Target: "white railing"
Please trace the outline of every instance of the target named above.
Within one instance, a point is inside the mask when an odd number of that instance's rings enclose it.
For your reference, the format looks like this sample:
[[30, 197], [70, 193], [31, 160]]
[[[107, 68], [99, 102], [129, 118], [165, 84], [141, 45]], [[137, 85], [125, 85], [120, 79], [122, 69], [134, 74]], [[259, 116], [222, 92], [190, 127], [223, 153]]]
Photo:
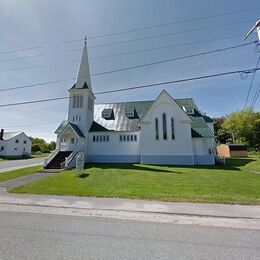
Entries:
[[70, 157], [66, 157], [65, 160], [64, 168], [66, 169], [74, 167], [76, 165], [71, 165], [73, 164], [72, 160], [73, 162], [73, 158], [74, 160], [78, 152], [77, 151], [73, 151], [69, 156]]
[[54, 157], [58, 154], [59, 150], [59, 147], [57, 147], [48, 157], [44, 159], [44, 167], [46, 167]]

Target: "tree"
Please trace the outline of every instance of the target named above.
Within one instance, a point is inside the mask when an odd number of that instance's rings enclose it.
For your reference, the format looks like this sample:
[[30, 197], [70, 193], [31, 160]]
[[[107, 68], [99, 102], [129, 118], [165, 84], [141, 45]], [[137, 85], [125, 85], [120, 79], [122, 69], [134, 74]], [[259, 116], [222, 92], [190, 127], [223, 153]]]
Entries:
[[259, 148], [259, 136], [260, 128], [259, 130], [260, 124], [260, 114], [259, 112], [255, 112], [251, 109], [249, 108], [241, 111], [235, 112], [234, 112], [226, 116], [226, 120], [225, 120], [223, 125], [226, 130], [231, 134], [234, 136], [235, 142], [240, 143], [244, 143], [253, 148]]
[[49, 143], [47, 143], [44, 139], [35, 137], [29, 137], [32, 142], [32, 150], [33, 152], [38, 151], [40, 151], [44, 153], [49, 152], [54, 150], [56, 146], [56, 143], [53, 141]]
[[214, 128], [216, 141], [219, 145], [220, 144], [231, 142], [232, 139], [232, 135], [224, 128], [224, 121], [226, 120], [225, 117], [221, 117], [219, 118], [213, 118]]

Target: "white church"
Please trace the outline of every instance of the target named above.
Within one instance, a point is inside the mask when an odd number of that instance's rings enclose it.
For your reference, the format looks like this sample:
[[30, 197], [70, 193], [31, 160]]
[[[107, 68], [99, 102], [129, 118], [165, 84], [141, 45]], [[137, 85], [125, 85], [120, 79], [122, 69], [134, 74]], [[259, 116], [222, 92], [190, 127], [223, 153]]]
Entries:
[[75, 167], [77, 154], [84, 154], [85, 163], [131, 163], [177, 165], [211, 165], [215, 163], [215, 144], [213, 124], [212, 119], [202, 113], [194, 102], [192, 98], [182, 99], [174, 99], [164, 89], [155, 100], [144, 101], [95, 104], [95, 96], [92, 89], [89, 66], [87, 48], [85, 43], [76, 82], [69, 91], [70, 98], [69, 102], [68, 117], [59, 126], [55, 132], [57, 135], [57, 148], [46, 160], [44, 165], [46, 169], [62, 169]]

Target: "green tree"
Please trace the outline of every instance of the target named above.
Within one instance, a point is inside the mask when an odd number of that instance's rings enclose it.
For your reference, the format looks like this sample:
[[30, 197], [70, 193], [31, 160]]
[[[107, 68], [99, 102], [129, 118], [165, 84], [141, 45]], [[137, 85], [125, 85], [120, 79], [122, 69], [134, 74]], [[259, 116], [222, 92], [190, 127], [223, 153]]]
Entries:
[[216, 141], [218, 144], [222, 144], [226, 143], [231, 142], [232, 138], [232, 135], [228, 132], [226, 128], [224, 128], [224, 121], [226, 120], [225, 117], [222, 117], [218, 118], [213, 118], [214, 128]]
[[255, 148], [259, 147], [259, 126], [260, 114], [259, 112], [255, 112], [251, 109], [249, 108], [241, 111], [235, 112], [234, 112], [226, 116], [226, 120], [225, 120], [223, 125], [226, 130], [232, 135], [233, 135], [236, 143], [244, 143], [248, 145], [250, 147]]

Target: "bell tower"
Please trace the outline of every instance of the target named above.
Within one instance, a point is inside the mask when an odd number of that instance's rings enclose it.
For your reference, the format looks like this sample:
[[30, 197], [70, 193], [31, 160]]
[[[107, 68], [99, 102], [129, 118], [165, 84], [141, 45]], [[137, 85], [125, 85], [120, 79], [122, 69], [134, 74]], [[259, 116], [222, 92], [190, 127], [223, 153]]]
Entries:
[[72, 123], [78, 126], [82, 133], [87, 137], [88, 132], [92, 124], [94, 115], [94, 105], [95, 97], [92, 91], [92, 87], [91, 82], [89, 65], [87, 49], [87, 42], [85, 36], [85, 42], [78, 72], [76, 82], [70, 90], [69, 88], [69, 93], [70, 97], [69, 101], [68, 122]]

